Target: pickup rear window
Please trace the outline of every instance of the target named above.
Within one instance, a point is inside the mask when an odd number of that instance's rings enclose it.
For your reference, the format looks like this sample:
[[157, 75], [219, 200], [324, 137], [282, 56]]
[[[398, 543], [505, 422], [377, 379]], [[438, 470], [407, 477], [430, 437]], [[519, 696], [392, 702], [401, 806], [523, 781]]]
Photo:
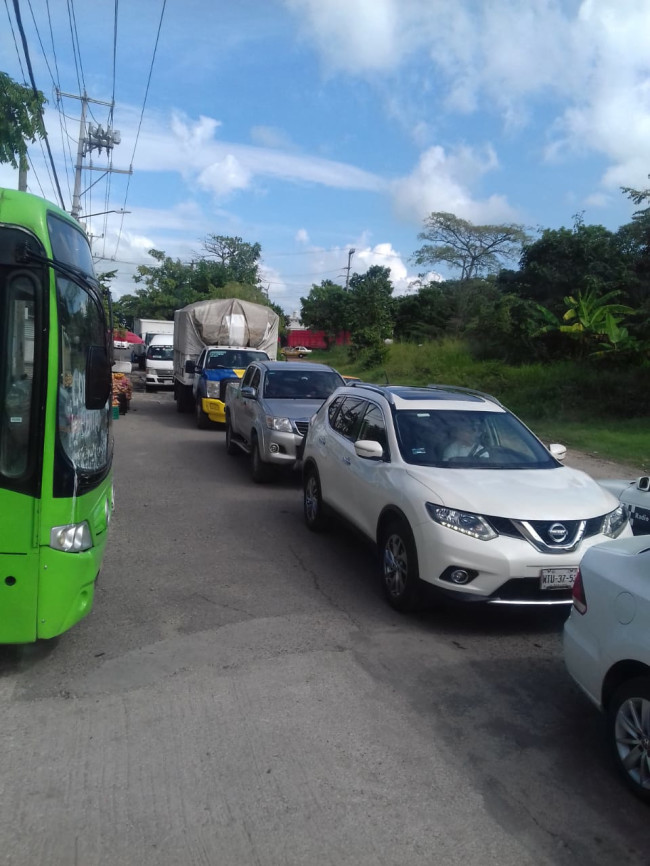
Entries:
[[325, 400], [338, 387], [345, 383], [335, 371], [321, 370], [310, 371], [272, 370], [267, 373], [264, 385], [264, 397], [271, 399], [316, 399]]
[[265, 352], [250, 350], [239, 350], [226, 349], [222, 350], [210, 350], [206, 356], [205, 369], [212, 369], [225, 368], [232, 369], [244, 369], [251, 363], [258, 360], [268, 360], [268, 356]]

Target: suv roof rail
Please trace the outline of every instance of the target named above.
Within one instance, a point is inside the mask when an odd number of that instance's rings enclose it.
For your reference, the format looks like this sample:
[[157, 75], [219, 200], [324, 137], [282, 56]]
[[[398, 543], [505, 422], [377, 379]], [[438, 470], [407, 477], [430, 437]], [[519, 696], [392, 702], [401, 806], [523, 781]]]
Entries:
[[429, 383], [425, 388], [455, 392], [456, 391], [482, 397], [495, 403], [500, 406], [504, 406], [497, 398], [490, 394], [477, 389], [473, 389], [460, 386], [443, 385], [441, 384]]
[[367, 389], [375, 392], [384, 396], [390, 396], [390, 392], [387, 393], [386, 386], [381, 386], [360, 381], [353, 381], [345, 383], [347, 387], [359, 387]]
[[402, 388], [410, 388], [416, 391], [438, 390], [452, 393], [457, 392], [474, 396], [477, 396], [492, 402], [504, 408], [502, 403], [494, 396], [476, 389], [467, 388], [460, 386], [445, 385], [432, 383], [425, 386], [391, 385], [381, 385], [371, 384], [360, 381], [347, 382], [347, 387], [358, 387], [373, 391], [385, 397], [391, 402], [394, 393], [393, 389]]

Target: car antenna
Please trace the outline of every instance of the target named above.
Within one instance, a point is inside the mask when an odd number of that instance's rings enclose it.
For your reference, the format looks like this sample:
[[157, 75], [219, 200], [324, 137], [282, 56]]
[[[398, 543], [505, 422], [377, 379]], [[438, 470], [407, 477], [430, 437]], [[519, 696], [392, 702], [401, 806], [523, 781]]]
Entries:
[[386, 385], [390, 385], [389, 377], [388, 376], [386, 370], [384, 370], [385, 382]]

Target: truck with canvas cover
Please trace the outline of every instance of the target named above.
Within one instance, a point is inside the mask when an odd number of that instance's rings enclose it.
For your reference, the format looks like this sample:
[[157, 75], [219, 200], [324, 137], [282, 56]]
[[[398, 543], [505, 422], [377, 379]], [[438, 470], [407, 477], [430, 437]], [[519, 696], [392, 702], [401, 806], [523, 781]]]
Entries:
[[279, 317], [270, 307], [232, 298], [197, 302], [175, 312], [174, 347], [174, 396], [178, 412], [195, 412], [198, 426], [204, 428], [225, 422], [225, 388], [228, 381], [238, 380], [249, 363], [258, 359], [275, 359], [277, 355]]

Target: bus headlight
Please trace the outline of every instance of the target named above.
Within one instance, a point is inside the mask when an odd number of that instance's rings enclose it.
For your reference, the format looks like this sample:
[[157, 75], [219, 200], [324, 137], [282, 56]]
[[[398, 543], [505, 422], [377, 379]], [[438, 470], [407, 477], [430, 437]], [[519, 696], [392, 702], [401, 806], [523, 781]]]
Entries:
[[92, 548], [93, 544], [89, 524], [85, 521], [78, 524], [70, 524], [61, 526], [53, 527], [50, 534], [50, 547], [56, 550], [66, 552], [80, 552]]

